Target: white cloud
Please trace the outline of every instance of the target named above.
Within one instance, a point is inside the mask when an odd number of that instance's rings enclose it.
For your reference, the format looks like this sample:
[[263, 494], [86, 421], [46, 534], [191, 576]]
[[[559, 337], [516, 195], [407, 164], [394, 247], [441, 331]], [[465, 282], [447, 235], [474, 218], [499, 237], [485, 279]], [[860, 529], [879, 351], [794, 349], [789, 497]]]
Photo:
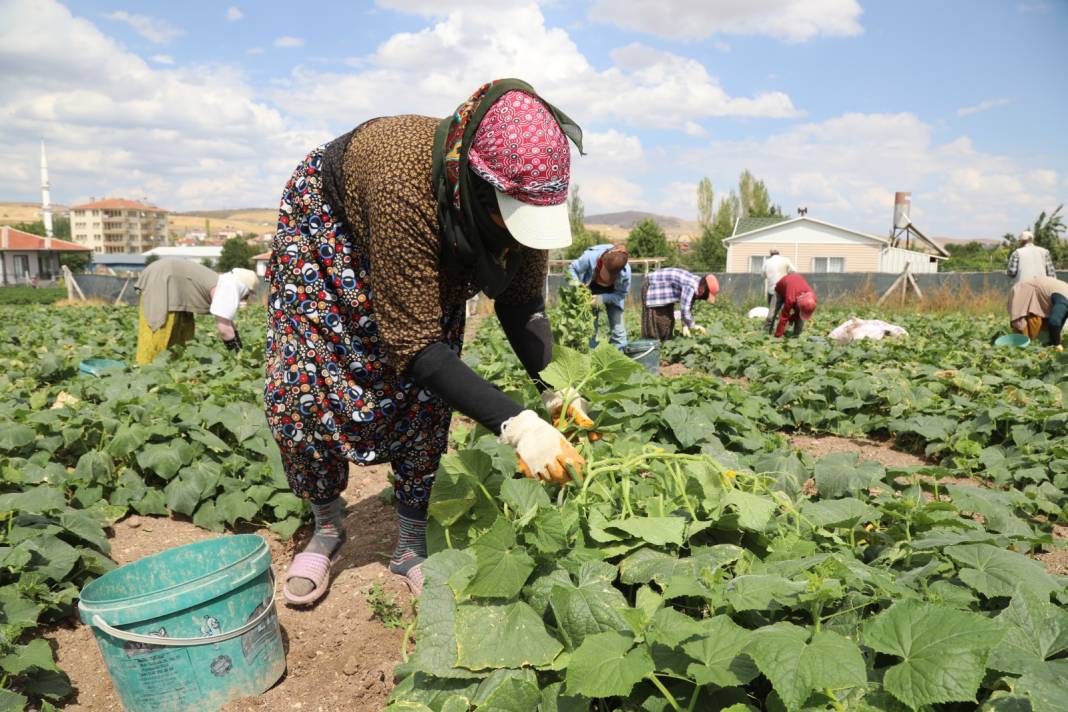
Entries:
[[990, 99], [982, 101], [977, 104], [957, 109], [957, 116], [962, 117], [986, 111], [990, 109], [1005, 106], [1011, 104], [1011, 99], [1005, 98], [1000, 98], [996, 99]]
[[264, 49], [260, 47], [253, 47], [246, 50], [246, 54], [254, 56], [256, 55], [260, 55], [264, 54]]
[[304, 46], [304, 39], [290, 36], [282, 36], [275, 39], [272, 45], [277, 48], [298, 48]]
[[[397, 33], [386, 41], [349, 72], [298, 67], [276, 94], [296, 111], [346, 122], [373, 114], [412, 111], [442, 116], [453, 110], [471, 91], [490, 78], [515, 75], [530, 81], [543, 95], [581, 123], [606, 122], [623, 125], [696, 131], [698, 121], [713, 117], [794, 117], [800, 114], [784, 92], [764, 92], [748, 97], [731, 97], [700, 62], [636, 43], [611, 52], [613, 65], [599, 70], [583, 55], [565, 30], [546, 26], [544, 17], [537, 5], [483, 6], [476, 11], [450, 5], [447, 12], [418, 1], [403, 3], [407, 9], [445, 16], [421, 31]], [[500, 33], [500, 27], [524, 27], [523, 34]]]
[[231, 22], [240, 20], [244, 18], [244, 14], [238, 7], [234, 6], [230, 6], [226, 12], [226, 19]]
[[855, 36], [864, 32], [859, 20], [863, 10], [857, 0], [718, 0], [714, 2], [695, 2], [691, 0], [661, 0], [655, 3], [644, 0], [598, 0], [590, 12], [591, 19], [629, 29], [674, 39], [691, 40], [703, 39], [719, 34], [768, 36], [792, 42], [806, 41], [818, 36]]
[[[51, 0], [10, 0], [0, 4], [0, 92], [6, 98], [0, 105], [0, 152], [12, 163], [35, 165], [40, 136], [47, 137], [53, 194], [58, 202], [85, 195], [144, 195], [169, 209], [273, 204], [292, 169], [309, 148], [329, 139], [333, 132], [297, 124], [260, 100], [238, 71], [226, 66], [154, 67], [101, 32], [91, 21], [73, 16], [67, 8]], [[27, 183], [16, 170], [0, 173], [0, 195], [27, 196]]]
[[185, 33], [182, 29], [174, 26], [165, 20], [148, 16], [129, 13], [125, 11], [115, 11], [105, 15], [106, 18], [115, 21], [125, 23], [141, 36], [155, 44], [164, 44]]
[[994, 237], [1034, 218], [1037, 213], [1065, 201], [1066, 189], [1057, 172], [1048, 168], [1025, 166], [1010, 158], [977, 150], [966, 136], [943, 143], [935, 142], [933, 128], [913, 114], [850, 114], [815, 123], [805, 123], [760, 140], [714, 141], [701, 151], [690, 151], [667, 168], [677, 174], [684, 169], [696, 173], [715, 165], [714, 183], [718, 186], [732, 185], [746, 167], [766, 182], [773, 199], [790, 214], [797, 205], [808, 206], [810, 216], [881, 235], [889, 229], [895, 190], [912, 191], [914, 222], [928, 234], [971, 238]]
[[170, 55], [160, 54], [156, 54], [151, 57], [152, 61], [158, 64], [168, 65], [172, 65], [176, 62]]

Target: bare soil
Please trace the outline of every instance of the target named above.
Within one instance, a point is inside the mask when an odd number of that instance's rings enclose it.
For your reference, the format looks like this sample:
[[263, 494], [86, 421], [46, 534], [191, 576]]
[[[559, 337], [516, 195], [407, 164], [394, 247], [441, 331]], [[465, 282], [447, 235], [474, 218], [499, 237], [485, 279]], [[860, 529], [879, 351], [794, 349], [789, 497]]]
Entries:
[[790, 435], [789, 440], [791, 446], [816, 458], [820, 458], [833, 453], [856, 452], [861, 460], [876, 461], [886, 467], [902, 467], [921, 466], [927, 464], [923, 459], [913, 454], [894, 449], [890, 443], [864, 438], [847, 438], [831, 436]]
[[1056, 575], [1068, 575], [1068, 526], [1054, 525], [1052, 532], [1055, 546], [1060, 547], [1051, 551], [1037, 554], [1033, 557], [1042, 562], [1049, 573]]
[[[346, 523], [349, 538], [342, 548], [330, 592], [313, 607], [300, 609], [285, 606], [279, 588], [278, 613], [287, 652], [287, 672], [272, 689], [257, 697], [234, 701], [223, 712], [294, 710], [309, 712], [366, 711], [383, 709], [393, 685], [393, 667], [401, 661], [402, 629], [389, 629], [373, 617], [365, 592], [376, 583], [403, 608], [407, 621], [411, 619], [411, 596], [406, 586], [385, 567], [396, 540], [396, 522], [393, 508], [377, 496], [387, 485], [388, 465], [353, 468], [345, 495], [348, 504]], [[43, 636], [54, 644], [59, 665], [70, 677], [77, 694], [61, 708], [81, 712], [122, 712], [121, 707], [90, 629], [74, 620], [70, 625], [55, 627]], [[176, 518], [135, 517], [116, 524], [110, 534], [112, 557], [121, 565], [172, 547], [219, 536]], [[311, 534], [308, 526], [290, 542], [282, 542], [267, 530], [256, 531], [268, 540], [279, 587], [286, 568]]]

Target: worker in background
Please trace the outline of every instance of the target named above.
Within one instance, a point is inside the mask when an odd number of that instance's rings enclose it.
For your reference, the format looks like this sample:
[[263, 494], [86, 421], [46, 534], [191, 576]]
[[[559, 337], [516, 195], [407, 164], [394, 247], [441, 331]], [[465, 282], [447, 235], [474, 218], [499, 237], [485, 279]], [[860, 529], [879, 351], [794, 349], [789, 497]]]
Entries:
[[1062, 350], [1062, 333], [1068, 314], [1068, 283], [1051, 277], [1039, 276], [1020, 282], [1012, 288], [1007, 305], [1009, 313], [1011, 328], [1015, 331], [1026, 335], [1033, 340], [1037, 338], [1043, 327], [1047, 328], [1050, 345]]
[[767, 305], [769, 312], [765, 325], [766, 332], [771, 333], [774, 320], [772, 309], [775, 297], [775, 287], [779, 280], [788, 274], [797, 272], [796, 268], [789, 259], [781, 255], [778, 249], [772, 248], [769, 256], [765, 261], [762, 269], [765, 281], [765, 288], [767, 296]]
[[1007, 265], [1006, 274], [1013, 279], [1013, 285], [1018, 284], [1031, 278], [1043, 276], [1056, 278], [1056, 270], [1050, 252], [1044, 248], [1034, 244], [1032, 231], [1023, 231], [1018, 238], [1019, 247], [1011, 253]]
[[186, 260], [169, 258], [157, 260], [146, 267], [139, 277], [136, 288], [140, 294], [139, 325], [136, 361], [142, 365], [150, 363], [163, 351], [172, 346], [186, 342], [193, 338], [195, 326], [194, 314], [214, 314], [217, 331], [224, 345], [231, 351], [240, 351], [242, 343], [234, 321], [240, 302], [256, 291], [259, 285], [259, 278], [253, 271], [238, 267], [222, 275], [203, 265]]
[[775, 285], [776, 302], [774, 308], [769, 316], [771, 323], [778, 317], [778, 324], [774, 333], [774, 337], [784, 337], [787, 322], [793, 323], [793, 337], [799, 336], [803, 328], [803, 323], [811, 318], [817, 306], [816, 294], [801, 274], [795, 272], [782, 277]]
[[665, 341], [673, 338], [675, 321], [675, 305], [678, 304], [683, 325], [682, 334], [688, 338], [693, 330], [703, 335], [707, 329], [694, 323], [691, 312], [693, 303], [700, 299], [713, 304], [719, 291], [718, 279], [712, 273], [700, 277], [680, 268], [665, 268], [646, 275], [642, 292], [643, 307], [641, 333], [643, 338]]
[[[621, 351], [626, 347], [627, 338], [623, 312], [631, 281], [631, 270], [628, 264], [628, 254], [625, 246], [615, 246], [611, 244], [603, 244], [590, 247], [569, 265], [570, 278], [588, 287], [593, 295], [600, 295], [604, 313], [607, 317], [610, 343]], [[590, 340], [590, 349], [597, 347], [597, 334], [602, 310], [595, 305], [593, 317], [593, 334]]]

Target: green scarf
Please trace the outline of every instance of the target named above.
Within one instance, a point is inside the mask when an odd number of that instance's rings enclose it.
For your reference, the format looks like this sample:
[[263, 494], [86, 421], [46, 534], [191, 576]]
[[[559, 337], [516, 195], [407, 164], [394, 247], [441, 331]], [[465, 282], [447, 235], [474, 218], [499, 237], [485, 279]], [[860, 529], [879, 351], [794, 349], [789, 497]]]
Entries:
[[483, 118], [496, 101], [508, 91], [518, 90], [538, 98], [552, 114], [564, 133], [576, 146], [582, 156], [582, 130], [573, 120], [540, 97], [530, 85], [518, 79], [500, 79], [482, 86], [450, 116], [441, 122], [436, 131], [433, 151], [432, 188], [437, 200], [439, 218], [443, 236], [442, 264], [455, 271], [473, 273], [475, 282], [488, 297], [496, 298], [509, 286], [522, 261], [507, 258], [515, 252], [505, 249], [483, 225], [487, 223], [475, 212], [484, 210], [474, 197], [472, 182], [475, 178], [468, 166], [469, 149], [475, 133]]

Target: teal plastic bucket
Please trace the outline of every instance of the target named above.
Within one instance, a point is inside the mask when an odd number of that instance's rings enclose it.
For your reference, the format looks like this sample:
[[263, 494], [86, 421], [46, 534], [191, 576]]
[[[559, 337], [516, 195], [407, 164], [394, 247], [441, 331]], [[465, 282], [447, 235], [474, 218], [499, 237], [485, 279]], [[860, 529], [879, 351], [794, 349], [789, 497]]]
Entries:
[[653, 339], [642, 339], [629, 342], [624, 349], [624, 354], [630, 358], [636, 361], [644, 367], [646, 371], [652, 374], [658, 374], [659, 370], [660, 352], [660, 341]]
[[126, 365], [124, 361], [107, 359], [88, 359], [80, 362], [79, 367], [80, 372], [86, 374], [99, 377], [106, 371], [110, 369], [124, 369]]
[[117, 692], [125, 708], [131, 712], [213, 712], [235, 698], [263, 693], [279, 679], [287, 667], [274, 599], [275, 588], [269, 548], [263, 538], [254, 534], [219, 537], [171, 549], [113, 570], [83, 587], [79, 604], [80, 620], [91, 626]]
[[997, 337], [994, 342], [994, 345], [999, 346], [1026, 347], [1030, 344], [1030, 340], [1026, 335], [1015, 333], [1013, 334], [1008, 334]]

